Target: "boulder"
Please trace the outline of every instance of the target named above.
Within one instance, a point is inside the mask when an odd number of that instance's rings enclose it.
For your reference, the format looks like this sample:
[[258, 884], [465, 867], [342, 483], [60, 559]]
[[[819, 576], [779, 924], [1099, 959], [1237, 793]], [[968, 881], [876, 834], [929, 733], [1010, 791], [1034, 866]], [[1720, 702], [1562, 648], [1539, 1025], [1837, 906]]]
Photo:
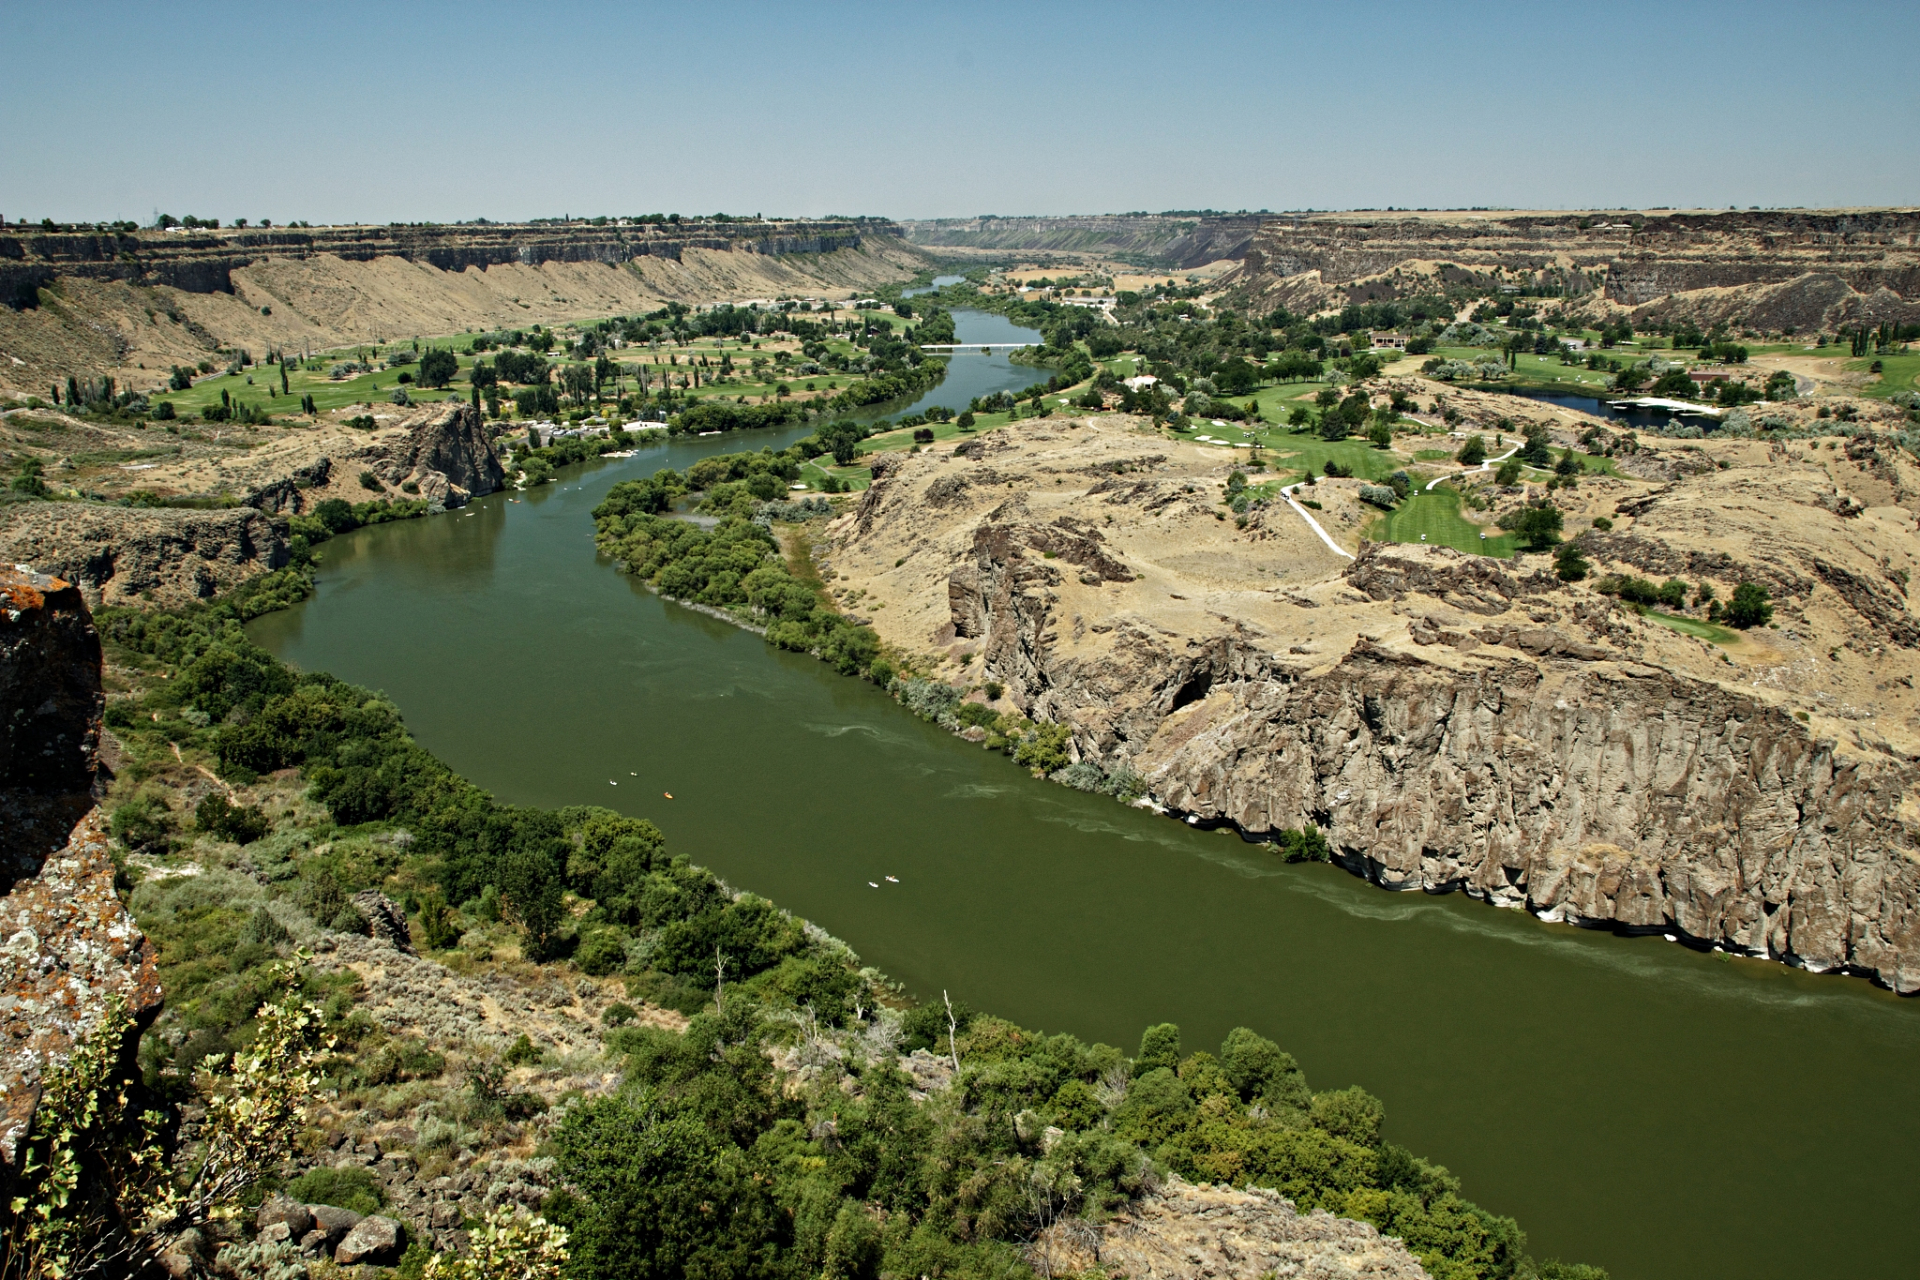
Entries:
[[303, 1248], [312, 1248], [316, 1236], [324, 1247], [337, 1246], [362, 1220], [362, 1215], [333, 1205], [307, 1205], [315, 1226], [301, 1240]]
[[283, 1238], [299, 1239], [315, 1226], [313, 1213], [306, 1205], [283, 1194], [275, 1194], [267, 1199], [257, 1212], [255, 1220], [256, 1231], [264, 1232], [276, 1225], [285, 1227]]
[[407, 1243], [405, 1226], [393, 1219], [376, 1215], [362, 1218], [347, 1234], [334, 1251], [334, 1260], [340, 1265], [347, 1266], [363, 1264], [392, 1265], [398, 1261]]
[[405, 913], [397, 902], [373, 889], [354, 894], [352, 905], [368, 923], [370, 936], [375, 940], [406, 954], [414, 954], [410, 939], [410, 932]]

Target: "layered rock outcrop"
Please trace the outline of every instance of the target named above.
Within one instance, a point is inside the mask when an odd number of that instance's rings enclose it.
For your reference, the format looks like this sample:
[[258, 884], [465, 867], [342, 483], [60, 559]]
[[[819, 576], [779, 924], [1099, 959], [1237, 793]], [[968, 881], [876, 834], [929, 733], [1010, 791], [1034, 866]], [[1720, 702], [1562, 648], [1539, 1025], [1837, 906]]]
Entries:
[[209, 598], [257, 574], [286, 565], [289, 553], [284, 532], [259, 510], [245, 506], [220, 509], [132, 508], [77, 502], [16, 504], [0, 515], [0, 562], [20, 562], [75, 583], [95, 606], [147, 601], [171, 605]]
[[1495, 288], [1525, 281], [1573, 294], [1593, 293], [1651, 320], [1682, 316], [1781, 330], [1913, 319], [1920, 311], [1920, 211], [1893, 209], [1834, 211], [1771, 210], [1718, 213], [1509, 213], [1331, 214], [1274, 219], [1264, 223], [1246, 250], [1241, 267], [1222, 283], [1242, 303], [1307, 310], [1343, 303], [1432, 294], [1439, 283]]
[[[1905, 463], [1881, 458], [1892, 480], [1857, 458], [1773, 456], [1763, 445], [1718, 447], [1718, 465], [1658, 486], [1628, 479], [1583, 482], [1579, 501], [1613, 513], [1611, 530], [1569, 528], [1601, 573], [1670, 571], [1725, 598], [1745, 579], [1770, 585], [1780, 625], [1704, 642], [1538, 567], [1435, 547], [1365, 543], [1335, 480], [1316, 486], [1317, 518], [1359, 553], [1340, 563], [1287, 507], [1250, 510], [1244, 532], [1216, 518], [1228, 456], [1207, 469], [1174, 441], [1152, 454], [1123, 423], [1042, 423], [1005, 428], [990, 447], [962, 456], [915, 456], [889, 469], [834, 532], [830, 566], [887, 639], [937, 670], [1003, 685], [1007, 709], [1071, 727], [1077, 758], [1143, 775], [1155, 803], [1201, 826], [1231, 826], [1253, 841], [1311, 824], [1325, 831], [1338, 862], [1388, 888], [1457, 891], [1568, 922], [1673, 935], [1821, 970], [1857, 971], [1904, 993], [1920, 991], [1920, 630], [1905, 591], [1918, 553], [1911, 510], [1887, 501], [1916, 489]], [[1106, 466], [1125, 451], [1141, 464], [1123, 476]]]
[[1060, 252], [1120, 256], [1169, 268], [1185, 269], [1243, 256], [1264, 218], [1254, 214], [1187, 216], [1141, 214], [1044, 217], [998, 217], [907, 221], [899, 225], [909, 242], [926, 246], [1048, 253]]
[[92, 805], [102, 704], [99, 643], [79, 590], [61, 579], [0, 567], [0, 814], [0, 853], [4, 858], [4, 895], [0, 895], [0, 1193], [10, 1185], [39, 1102], [43, 1077], [99, 1022], [111, 999], [122, 999], [140, 1023], [157, 1015], [161, 997], [155, 955], [117, 897], [105, 823]]
[[505, 485], [505, 472], [494, 446], [486, 434], [480, 413], [469, 404], [450, 402], [427, 407], [399, 425], [406, 434], [368, 451], [362, 456], [392, 485], [414, 484], [421, 496], [448, 508], [462, 505], [471, 498], [494, 492]]
[[233, 292], [232, 273], [253, 263], [323, 256], [368, 263], [389, 256], [451, 272], [552, 262], [617, 264], [648, 256], [678, 260], [689, 248], [771, 254], [824, 253], [859, 246], [863, 237], [898, 237], [899, 229], [891, 224], [839, 221], [708, 222], [689, 220], [669, 225], [517, 225], [270, 228], [159, 233], [38, 232], [0, 235], [0, 303], [17, 306], [30, 301], [34, 291], [61, 276], [158, 284], [194, 293]]

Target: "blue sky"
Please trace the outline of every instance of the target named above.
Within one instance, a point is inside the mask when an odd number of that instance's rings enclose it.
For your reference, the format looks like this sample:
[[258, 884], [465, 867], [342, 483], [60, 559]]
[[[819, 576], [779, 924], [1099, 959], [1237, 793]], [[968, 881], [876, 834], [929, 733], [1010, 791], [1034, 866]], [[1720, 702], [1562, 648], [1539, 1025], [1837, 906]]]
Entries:
[[665, 212], [946, 216], [1203, 208], [1817, 206], [1920, 203], [1919, 6], [1831, 4], [854, 4], [633, 4], [29, 5], [7, 4], [8, 73], [0, 79], [0, 216], [148, 220], [156, 210], [218, 218], [372, 222]]

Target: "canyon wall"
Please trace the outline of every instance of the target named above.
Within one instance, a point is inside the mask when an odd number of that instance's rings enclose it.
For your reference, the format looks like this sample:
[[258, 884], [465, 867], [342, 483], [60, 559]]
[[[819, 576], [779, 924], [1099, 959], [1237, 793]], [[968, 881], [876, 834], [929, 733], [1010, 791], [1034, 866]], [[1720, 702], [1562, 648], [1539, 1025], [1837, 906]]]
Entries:
[[72, 582], [93, 605], [150, 604], [171, 607], [212, 597], [289, 562], [287, 516], [310, 513], [321, 501], [425, 500], [442, 508], [456, 508], [505, 486], [505, 469], [476, 409], [466, 402], [446, 401], [400, 412], [369, 431], [338, 426], [295, 432], [236, 457], [209, 454], [172, 460], [141, 473], [143, 487], [206, 502], [207, 508], [72, 501], [16, 503], [0, 506], [0, 563], [21, 563]]
[[[1844, 968], [1873, 976], [1902, 992], [1920, 991], [1920, 848], [1906, 796], [1920, 778], [1914, 765], [1836, 749], [1783, 709], [1727, 688], [1635, 662], [1600, 633], [1540, 624], [1524, 613], [1526, 584], [1488, 592], [1481, 567], [1451, 549], [1372, 546], [1345, 579], [1380, 600], [1417, 593], [1432, 610], [1484, 599], [1475, 628], [1412, 627], [1413, 652], [1360, 639], [1327, 668], [1285, 658], [1226, 634], [1192, 649], [1174, 645], [1149, 626], [1122, 623], [1103, 658], [1061, 663], [1046, 635], [1052, 620], [1020, 581], [1027, 556], [1001, 557], [991, 536], [980, 543], [985, 563], [956, 570], [953, 615], [997, 637], [987, 650], [988, 671], [1024, 679], [1036, 714], [1071, 725], [1089, 758], [1126, 762], [1145, 777], [1157, 802], [1204, 825], [1229, 824], [1255, 839], [1311, 824], [1324, 830], [1339, 862], [1387, 888], [1456, 891], [1570, 922], [1676, 934], [1818, 969]], [[1492, 661], [1467, 667], [1425, 660], [1419, 647], [1482, 646]]]
[[1673, 314], [1770, 330], [1920, 318], [1920, 210], [1825, 211], [1780, 210], [1714, 213], [1386, 213], [1288, 216], [1267, 221], [1253, 238], [1241, 266], [1223, 282], [1231, 297], [1247, 306], [1284, 305], [1299, 311], [1430, 293], [1440, 284], [1556, 290], [1599, 297], [1651, 319]]
[[40, 231], [25, 226], [0, 230], [0, 301], [12, 306], [34, 305], [34, 293], [62, 276], [161, 285], [192, 293], [233, 292], [232, 272], [260, 262], [329, 256], [354, 263], [392, 256], [452, 273], [505, 265], [537, 266], [547, 262], [620, 264], [646, 256], [678, 261], [691, 249], [776, 255], [825, 253], [860, 247], [864, 237], [899, 237], [899, 228], [892, 223], [857, 221], [694, 222], [661, 225], [507, 224], [238, 229], [124, 233]]
[[1187, 269], [1223, 259], [1239, 259], [1246, 253], [1264, 219], [1261, 214], [1228, 215], [1107, 215], [1060, 217], [987, 217], [902, 222], [901, 231], [910, 242], [922, 246], [1022, 252], [1062, 252], [1089, 253], [1167, 269]]
[[[1241, 459], [1106, 418], [1013, 424], [947, 452], [904, 457], [885, 468], [825, 544], [835, 591], [917, 666], [1001, 710], [1069, 727], [1076, 760], [1140, 776], [1152, 802], [1179, 818], [1263, 841], [1311, 825], [1324, 831], [1336, 861], [1388, 889], [1460, 892], [1562, 921], [1674, 937], [1810, 968], [1861, 973], [1904, 993], [1920, 992], [1920, 631], [1906, 593], [1916, 560], [1913, 469], [1869, 440], [1797, 456], [1762, 443], [1716, 446], [1718, 464], [1664, 483], [1592, 475], [1560, 500], [1592, 575], [1566, 584], [1547, 568], [1428, 546], [1366, 542], [1373, 516], [1352, 502], [1360, 481], [1320, 479], [1313, 516], [1358, 556], [1341, 562], [1285, 504], [1249, 508], [1244, 529], [1222, 518], [1226, 476]], [[1707, 642], [1645, 618], [1592, 587], [1610, 572], [1681, 574], [1727, 598], [1742, 580], [1771, 588], [1777, 624]], [[1580, 527], [1606, 513], [1611, 530]]]
[[672, 300], [693, 305], [785, 296], [841, 297], [910, 278], [930, 263], [891, 223], [857, 220], [822, 222], [687, 222], [662, 226], [567, 225], [298, 228], [125, 234], [41, 233], [0, 227], [0, 385], [42, 395], [69, 376], [114, 375], [123, 387], [147, 391], [163, 388], [171, 365], [227, 361], [234, 350], [315, 352], [404, 335], [424, 339], [472, 330], [511, 329], [649, 312]]

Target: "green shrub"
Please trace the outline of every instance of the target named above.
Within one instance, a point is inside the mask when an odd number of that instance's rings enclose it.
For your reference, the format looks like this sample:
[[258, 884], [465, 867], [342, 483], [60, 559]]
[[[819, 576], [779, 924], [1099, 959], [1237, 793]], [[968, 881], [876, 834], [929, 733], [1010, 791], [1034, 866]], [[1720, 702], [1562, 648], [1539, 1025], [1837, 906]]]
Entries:
[[1291, 863], [1306, 862], [1327, 862], [1331, 860], [1330, 847], [1322, 831], [1315, 826], [1310, 825], [1301, 829], [1284, 829], [1276, 833], [1275, 843], [1285, 860]]
[[582, 940], [574, 955], [574, 964], [583, 972], [592, 976], [605, 976], [616, 972], [625, 965], [624, 935], [615, 929], [595, 931]]
[[200, 801], [195, 810], [196, 830], [241, 845], [247, 845], [264, 837], [270, 831], [270, 822], [258, 807], [232, 805], [224, 794], [210, 793]]
[[538, 1063], [544, 1055], [540, 1047], [534, 1044], [526, 1033], [522, 1033], [507, 1050], [502, 1058], [502, 1062], [508, 1066], [530, 1065]]
[[384, 1189], [368, 1169], [356, 1167], [318, 1168], [306, 1172], [288, 1182], [283, 1189], [285, 1194], [302, 1203], [328, 1205], [366, 1215], [376, 1214], [387, 1205]]
[[110, 833], [129, 848], [139, 852], [164, 853], [170, 848], [173, 823], [170, 809], [165, 800], [156, 794], [142, 793], [130, 801], [115, 808], [110, 819]]
[[1765, 626], [1771, 621], [1773, 610], [1767, 589], [1763, 586], [1750, 582], [1742, 582], [1736, 588], [1731, 599], [1721, 615], [1726, 624], [1737, 629], [1747, 629], [1758, 626]]
[[1014, 753], [1014, 763], [1030, 769], [1037, 775], [1050, 774], [1069, 763], [1069, 748], [1071, 741], [1071, 730], [1065, 724], [1037, 724], [1023, 735]]

